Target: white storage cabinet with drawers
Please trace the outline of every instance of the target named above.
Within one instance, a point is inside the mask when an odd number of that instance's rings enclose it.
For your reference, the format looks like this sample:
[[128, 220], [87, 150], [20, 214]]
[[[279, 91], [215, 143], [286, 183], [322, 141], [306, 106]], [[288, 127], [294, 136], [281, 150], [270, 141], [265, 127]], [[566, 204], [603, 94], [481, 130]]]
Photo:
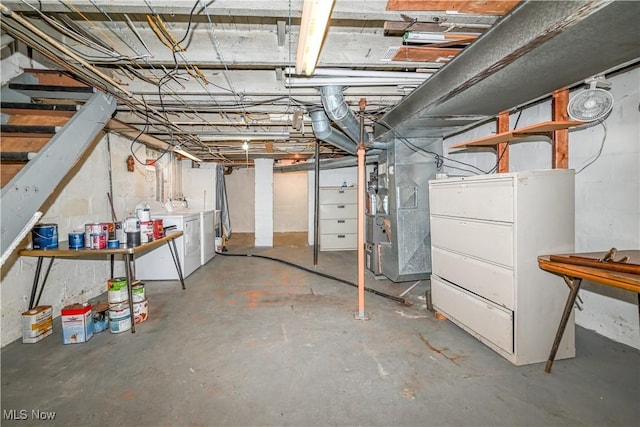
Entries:
[[320, 187], [319, 192], [320, 216], [319, 238], [321, 251], [357, 250], [357, 188], [353, 187]]
[[[574, 252], [574, 170], [545, 170], [434, 180], [429, 182], [430, 215], [432, 247], [432, 300], [434, 309], [517, 366], [546, 361], [562, 314], [568, 290], [559, 277], [539, 269], [536, 258], [541, 255]], [[574, 319], [572, 314], [556, 358], [568, 358], [575, 356]]]

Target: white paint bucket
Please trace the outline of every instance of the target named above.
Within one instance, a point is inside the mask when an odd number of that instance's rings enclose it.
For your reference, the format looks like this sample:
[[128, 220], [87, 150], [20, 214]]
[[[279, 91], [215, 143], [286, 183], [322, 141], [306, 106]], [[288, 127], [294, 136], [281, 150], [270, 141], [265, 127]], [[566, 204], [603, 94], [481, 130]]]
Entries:
[[108, 303], [113, 304], [120, 303], [128, 300], [128, 295], [127, 282], [126, 278], [113, 278], [107, 281], [108, 293]]
[[122, 303], [110, 305], [109, 312], [109, 326], [111, 333], [118, 333], [130, 330], [131, 326], [131, 312], [127, 301]]
[[144, 301], [134, 302], [133, 306], [134, 316], [134, 320], [135, 324], [142, 323], [148, 319], [148, 299], [142, 300]]
[[[144, 283], [138, 283], [132, 286], [132, 301], [135, 303], [140, 302], [145, 300], [145, 292]], [[135, 309], [135, 304], [134, 307]]]
[[222, 237], [215, 237], [215, 251], [218, 252], [222, 252], [223, 248], [222, 243]]

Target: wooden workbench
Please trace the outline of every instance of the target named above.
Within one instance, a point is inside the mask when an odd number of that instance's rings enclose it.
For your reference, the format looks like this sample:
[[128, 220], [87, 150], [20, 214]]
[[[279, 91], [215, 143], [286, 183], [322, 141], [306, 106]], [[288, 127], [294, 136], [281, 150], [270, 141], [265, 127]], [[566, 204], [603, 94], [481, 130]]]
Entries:
[[[29, 310], [38, 305], [50, 271], [55, 258], [94, 259], [110, 254], [112, 261], [115, 255], [122, 255], [125, 265], [128, 293], [128, 302], [131, 314], [131, 332], [135, 334], [135, 325], [133, 313], [133, 301], [131, 285], [133, 281], [132, 266], [135, 256], [149, 251], [166, 243], [168, 245], [175, 264], [182, 287], [185, 290], [184, 280], [176, 246], [175, 239], [183, 235], [183, 231], [175, 231], [159, 239], [133, 247], [126, 247], [122, 245], [118, 248], [92, 249], [85, 248], [79, 249], [68, 249], [68, 242], [61, 242], [58, 248], [52, 249], [27, 249], [19, 251], [19, 255], [38, 258], [29, 305]], [[40, 278], [43, 260], [45, 258], [51, 258], [41, 284]]]
[[640, 250], [625, 250], [617, 252], [614, 258], [618, 260], [624, 257], [628, 257], [627, 262], [599, 261], [607, 252], [596, 252], [538, 256], [538, 264], [541, 269], [563, 276], [570, 290], [551, 351], [544, 370], [549, 373], [576, 298], [582, 281], [584, 279], [606, 286], [610, 286], [640, 293]]

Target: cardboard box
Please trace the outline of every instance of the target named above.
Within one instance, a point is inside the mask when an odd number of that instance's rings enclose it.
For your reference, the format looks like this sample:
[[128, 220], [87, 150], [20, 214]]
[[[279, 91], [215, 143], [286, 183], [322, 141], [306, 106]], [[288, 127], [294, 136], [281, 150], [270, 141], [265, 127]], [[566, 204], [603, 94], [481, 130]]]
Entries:
[[53, 319], [52, 316], [52, 307], [45, 305], [43, 306], [38, 306], [21, 314], [22, 316], [23, 336], [22, 343], [35, 343], [52, 334]]
[[87, 303], [82, 304], [75, 304], [64, 307], [61, 312], [61, 318], [63, 337], [63, 344], [83, 343], [89, 340], [93, 335], [93, 321], [91, 305]]

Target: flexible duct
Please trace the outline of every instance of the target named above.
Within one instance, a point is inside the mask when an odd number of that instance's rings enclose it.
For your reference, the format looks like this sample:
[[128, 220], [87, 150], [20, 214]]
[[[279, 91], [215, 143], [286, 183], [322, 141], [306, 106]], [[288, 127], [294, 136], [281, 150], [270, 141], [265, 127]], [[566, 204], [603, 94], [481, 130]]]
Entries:
[[324, 141], [345, 151], [352, 155], [356, 155], [356, 144], [345, 135], [331, 127], [327, 116], [323, 110], [317, 109], [309, 112], [312, 120], [312, 126], [315, 136], [320, 140]]
[[[355, 143], [359, 143], [360, 133], [360, 125], [358, 120], [347, 104], [344, 98], [342, 86], [324, 86], [320, 88], [322, 103], [328, 117], [341, 128], [346, 135]], [[373, 142], [369, 144], [370, 138], [366, 131], [364, 134], [364, 143], [367, 144], [367, 149], [375, 148], [382, 149], [386, 149], [386, 143], [381, 143]]]

